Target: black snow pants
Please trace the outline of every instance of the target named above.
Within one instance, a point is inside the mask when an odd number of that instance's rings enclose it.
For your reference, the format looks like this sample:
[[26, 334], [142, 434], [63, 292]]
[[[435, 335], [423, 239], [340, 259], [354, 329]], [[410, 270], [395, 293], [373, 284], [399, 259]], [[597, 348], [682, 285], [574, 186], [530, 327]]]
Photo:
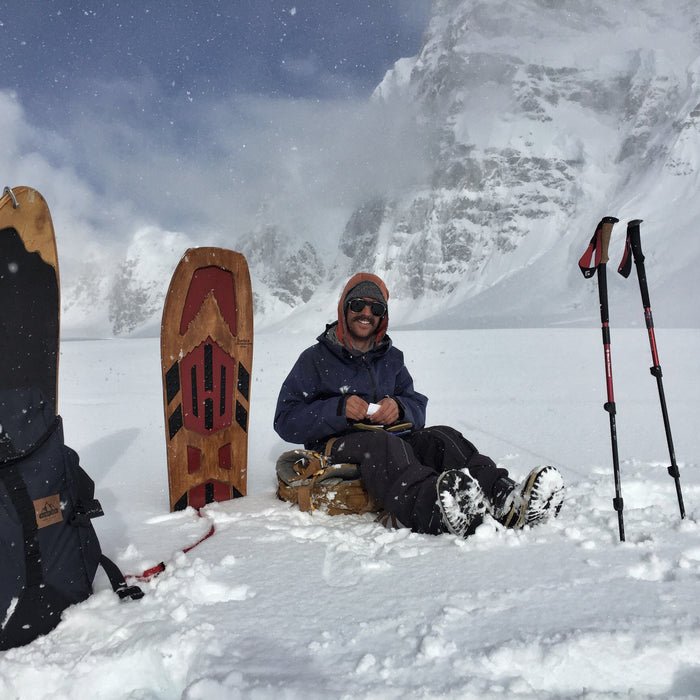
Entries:
[[331, 454], [335, 461], [357, 464], [363, 481], [372, 495], [382, 507], [394, 515], [403, 524], [418, 533], [439, 534], [447, 531], [443, 524], [437, 499], [437, 479], [442, 472], [452, 469], [468, 468], [471, 476], [477, 480], [485, 494], [490, 498], [495, 480], [508, 475], [507, 470], [500, 468], [488, 457], [479, 453], [476, 447], [453, 428], [446, 426], [431, 426], [399, 436], [383, 431], [356, 431], [337, 438], [331, 447]]

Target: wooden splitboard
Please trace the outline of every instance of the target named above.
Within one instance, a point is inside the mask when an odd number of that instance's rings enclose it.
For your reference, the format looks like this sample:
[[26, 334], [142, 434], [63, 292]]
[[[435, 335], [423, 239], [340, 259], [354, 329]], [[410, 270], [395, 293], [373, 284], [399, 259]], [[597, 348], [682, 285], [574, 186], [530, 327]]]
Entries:
[[22, 387], [39, 387], [56, 412], [57, 402], [60, 310], [60, 289], [57, 252], [54, 230], [48, 205], [42, 195], [30, 187], [6, 188], [0, 200], [0, 389], [10, 389]]
[[188, 249], [175, 270], [165, 299], [161, 330], [161, 354], [171, 512], [189, 506], [199, 508], [213, 501], [222, 501], [246, 495], [249, 409], [253, 345], [253, 314], [251, 285], [247, 262], [243, 255], [226, 249], [202, 247]]

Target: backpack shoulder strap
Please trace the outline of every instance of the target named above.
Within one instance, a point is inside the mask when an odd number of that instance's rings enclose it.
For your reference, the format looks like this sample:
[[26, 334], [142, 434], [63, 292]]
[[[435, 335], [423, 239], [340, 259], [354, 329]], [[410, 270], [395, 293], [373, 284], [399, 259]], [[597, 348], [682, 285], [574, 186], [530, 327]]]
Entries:
[[0, 471], [0, 480], [4, 485], [10, 500], [16, 512], [21, 524], [24, 543], [24, 553], [26, 572], [26, 587], [38, 586], [44, 583], [44, 578], [36, 517], [34, 506], [26, 485], [15, 464], [3, 465]]

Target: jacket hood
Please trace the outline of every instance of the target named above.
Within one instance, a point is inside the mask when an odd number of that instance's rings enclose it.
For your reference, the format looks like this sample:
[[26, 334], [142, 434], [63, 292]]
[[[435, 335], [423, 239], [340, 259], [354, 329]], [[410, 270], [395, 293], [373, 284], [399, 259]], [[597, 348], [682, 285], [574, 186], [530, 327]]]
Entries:
[[336, 335], [339, 342], [350, 351], [354, 349], [347, 335], [347, 329], [344, 304], [347, 294], [356, 286], [362, 282], [372, 282], [378, 287], [387, 303], [387, 312], [382, 319], [381, 319], [374, 337], [375, 347], [385, 335], [388, 327], [388, 307], [389, 293], [387, 288], [383, 281], [376, 275], [369, 273], [357, 273], [346, 284], [341, 294], [338, 305], [338, 324], [336, 328]]

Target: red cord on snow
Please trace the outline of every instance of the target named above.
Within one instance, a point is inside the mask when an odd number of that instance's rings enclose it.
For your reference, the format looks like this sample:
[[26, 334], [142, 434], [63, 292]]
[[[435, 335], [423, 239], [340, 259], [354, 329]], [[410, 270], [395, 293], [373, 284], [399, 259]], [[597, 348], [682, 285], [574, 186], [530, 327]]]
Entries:
[[[165, 570], [166, 566], [165, 562], [160, 562], [160, 563], [146, 570], [140, 574], [127, 574], [124, 578], [131, 579], [141, 582], [149, 582]], [[193, 544], [181, 550], [183, 553], [187, 553], [212, 536], [215, 532], [215, 526], [213, 522], [208, 532], [201, 538]], [[198, 509], [197, 513], [199, 517], [205, 517]]]

